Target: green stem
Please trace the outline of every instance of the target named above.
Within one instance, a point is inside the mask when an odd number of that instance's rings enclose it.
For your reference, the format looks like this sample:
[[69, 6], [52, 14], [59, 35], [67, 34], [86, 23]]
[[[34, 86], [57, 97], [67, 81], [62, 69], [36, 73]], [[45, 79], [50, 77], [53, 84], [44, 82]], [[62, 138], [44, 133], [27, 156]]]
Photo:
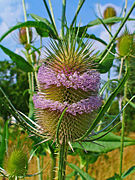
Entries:
[[[107, 88], [106, 97], [106, 101], [108, 98], [110, 86], [108, 84]], [[108, 77], [107, 79], [109, 82], [110, 78], [110, 69], [108, 72]], [[110, 33], [109, 36], [109, 41], [110, 43], [112, 36], [111, 38], [111, 34]], [[111, 25], [109, 25], [109, 32], [111, 33]]]
[[29, 72], [28, 74], [29, 88], [29, 95], [30, 93], [29, 100], [29, 115], [28, 113], [29, 118], [33, 119], [31, 118], [33, 118], [34, 106], [32, 96], [33, 98], [34, 86], [34, 80], [33, 73]]
[[123, 64], [124, 58], [121, 58], [121, 62], [119, 74], [118, 76], [118, 80], [120, 80], [122, 73]]
[[65, 19], [66, 5], [66, 0], [63, 0], [62, 5], [62, 14], [61, 27], [61, 32], [63, 38], [64, 36], [64, 27]]
[[[125, 120], [126, 116], [125, 118], [126, 113], [126, 109], [124, 109], [122, 115], [122, 120], [121, 124], [122, 122], [121, 135], [121, 141], [120, 156], [120, 178], [122, 174], [122, 170], [123, 166], [122, 164], [123, 160], [124, 144], [124, 136], [125, 124]], [[127, 81], [126, 81], [124, 89], [124, 95], [123, 104], [123, 108], [126, 104], [127, 92]], [[124, 60], [126, 61], [125, 64], [126, 68], [125, 66], [127, 72], [128, 66], [128, 60]]]
[[[34, 76], [33, 72], [29, 72], [28, 74], [29, 88], [30, 97], [29, 98], [29, 118], [33, 118], [33, 114], [34, 108], [33, 100], [32, 100], [34, 89]], [[27, 59], [31, 65], [32, 63], [33, 65], [33, 58], [31, 53], [31, 49], [29, 50], [26, 49], [27, 53]], [[22, 0], [22, 2], [24, 13], [25, 23], [27, 20], [27, 15], [26, 11], [25, 0]], [[29, 30], [26, 26], [27, 40], [27, 44], [30, 44], [30, 41]]]
[[86, 161], [86, 173], [88, 173], [89, 165], [89, 161], [87, 159]]
[[58, 37], [57, 28], [56, 27], [54, 17], [53, 19], [54, 15], [52, 18], [52, 15], [48, 7], [46, 0], [43, 0], [44, 4], [50, 19], [55, 31], [55, 32]]
[[[25, 3], [25, 0], [22, 0], [23, 9], [24, 13], [25, 23], [27, 20], [27, 15]], [[28, 27], [26, 27], [27, 41], [28, 44], [30, 44], [30, 40], [29, 31]]]
[[79, 4], [76, 12], [71, 24], [70, 27], [73, 27], [74, 24], [81, 9], [85, 1], [86, 0], [81, 0], [83, 1], [79, 1]]
[[[41, 172], [40, 162], [40, 157], [37, 156], [37, 162], [38, 172]], [[38, 178], [39, 180], [43, 180], [42, 173], [40, 173], [38, 176]]]
[[51, 162], [50, 175], [50, 180], [54, 180], [55, 178], [55, 176], [56, 172], [55, 174], [56, 170], [56, 163], [57, 155], [55, 153], [51, 153]]
[[125, 0], [125, 8], [124, 6], [123, 18], [125, 16], [127, 8], [127, 0]]
[[67, 156], [68, 146], [65, 142], [64, 140], [63, 143], [59, 145], [59, 149], [60, 147], [59, 152], [59, 160], [58, 175], [58, 180], [65, 180], [65, 178], [66, 172], [65, 174], [66, 170], [66, 164]]

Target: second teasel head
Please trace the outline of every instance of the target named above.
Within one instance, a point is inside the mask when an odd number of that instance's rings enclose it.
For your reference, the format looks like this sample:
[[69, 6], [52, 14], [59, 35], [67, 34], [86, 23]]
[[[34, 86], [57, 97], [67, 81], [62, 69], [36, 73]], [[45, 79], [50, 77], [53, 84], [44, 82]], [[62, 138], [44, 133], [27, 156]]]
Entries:
[[135, 53], [135, 39], [134, 41], [135, 36], [134, 34], [130, 34], [128, 30], [126, 29], [128, 28], [126, 28], [122, 35], [118, 38], [117, 46], [119, 55], [124, 57], [125, 56], [129, 56]]

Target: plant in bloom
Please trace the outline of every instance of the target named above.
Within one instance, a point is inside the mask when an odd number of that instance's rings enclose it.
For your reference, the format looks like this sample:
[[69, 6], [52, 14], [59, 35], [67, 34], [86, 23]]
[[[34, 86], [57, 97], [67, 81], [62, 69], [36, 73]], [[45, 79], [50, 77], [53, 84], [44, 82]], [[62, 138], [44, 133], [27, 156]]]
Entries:
[[100, 84], [100, 75], [94, 67], [93, 58], [91, 55], [92, 51], [90, 51], [91, 45], [87, 41], [85, 46], [81, 47], [82, 41], [77, 45], [76, 40], [77, 40], [76, 36], [72, 35], [68, 35], [68, 37], [61, 41], [51, 41], [49, 49], [46, 46], [46, 58], [44, 63], [40, 67], [38, 72], [39, 90], [34, 96], [33, 99], [35, 107], [35, 115], [41, 127], [44, 134], [46, 134], [46, 137], [51, 139], [56, 140], [56, 135], [60, 116], [66, 107], [66, 112], [65, 112], [59, 125], [58, 137], [61, 144], [66, 142], [72, 142], [79, 138], [83, 136], [86, 131], [88, 130], [94, 119], [96, 112], [101, 105], [101, 99], [98, 95], [98, 92]]

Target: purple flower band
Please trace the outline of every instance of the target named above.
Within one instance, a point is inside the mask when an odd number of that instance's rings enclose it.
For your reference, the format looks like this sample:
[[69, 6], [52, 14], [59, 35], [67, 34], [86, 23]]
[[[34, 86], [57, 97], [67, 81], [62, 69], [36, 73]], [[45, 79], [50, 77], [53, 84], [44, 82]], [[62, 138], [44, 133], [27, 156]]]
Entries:
[[48, 109], [48, 108], [54, 111], [57, 110], [61, 112], [63, 111], [65, 107], [68, 107], [67, 111], [65, 111], [73, 115], [76, 115], [76, 113], [82, 114], [83, 113], [90, 113], [95, 110], [96, 110], [100, 107], [102, 103], [101, 102], [101, 98], [100, 98], [96, 96], [90, 96], [89, 98], [80, 100], [79, 102], [71, 104], [66, 103], [68, 102], [61, 103], [58, 101], [54, 101], [49, 99], [45, 99], [45, 96], [41, 93], [39, 93], [35, 95], [34, 94], [33, 99], [34, 102], [35, 108], [44, 109]]
[[71, 74], [71, 72], [68, 76], [64, 74], [66, 73], [57, 72], [49, 68], [44, 65], [42, 65], [39, 69], [38, 75], [38, 79], [40, 84], [43, 89], [47, 89], [48, 88], [52, 85], [57, 85], [57, 87], [60, 87], [62, 85], [66, 87], [67, 88], [72, 88], [77, 89], [79, 88], [85, 91], [90, 91], [88, 90], [95, 91], [99, 88], [100, 80], [100, 74], [94, 70], [89, 70], [83, 73], [84, 74], [79, 74], [79, 72], [75, 71], [75, 72]]

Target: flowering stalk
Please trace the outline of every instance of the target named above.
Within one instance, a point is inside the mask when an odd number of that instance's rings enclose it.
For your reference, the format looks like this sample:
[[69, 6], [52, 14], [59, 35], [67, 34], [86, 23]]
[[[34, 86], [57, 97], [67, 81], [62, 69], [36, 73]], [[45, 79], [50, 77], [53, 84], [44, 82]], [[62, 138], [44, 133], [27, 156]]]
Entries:
[[[100, 74], [94, 69], [93, 65], [93, 58], [89, 55], [91, 55], [91, 50], [90, 52], [91, 45], [87, 44], [81, 48], [81, 45], [76, 46], [77, 37], [70, 34], [64, 40], [57, 42], [52, 40], [50, 48], [46, 48], [46, 53], [47, 55], [45, 63], [40, 66], [38, 73], [38, 78], [40, 89], [38, 93], [33, 96], [33, 100], [35, 107], [35, 115], [41, 127], [43, 133], [46, 134], [46, 138], [56, 141], [59, 146], [59, 164], [58, 177], [60, 180], [65, 178], [65, 174], [66, 158], [68, 147], [71, 143], [83, 136], [88, 129], [90, 125], [91, 125], [96, 114], [96, 110], [101, 106], [101, 99], [98, 95], [98, 90], [100, 83]], [[52, 49], [52, 51], [49, 50]]]
[[[125, 71], [127, 72], [128, 68], [129, 70], [128, 63], [129, 59], [130, 61], [130, 57], [133, 53], [134, 55], [134, 36], [128, 32], [127, 28], [125, 28], [125, 30], [123, 34], [118, 38], [118, 43], [117, 45], [119, 54], [122, 56], [121, 61], [121, 65], [118, 79], [120, 79], [120, 78], [122, 74], [122, 68], [123, 62], [125, 59]], [[121, 133], [121, 141], [120, 162], [120, 177], [122, 174], [122, 165], [123, 159], [124, 143], [124, 137], [125, 123], [126, 115], [126, 111], [124, 108], [123, 113], [121, 119], [122, 126]], [[127, 85], [128, 87], [128, 82], [126, 81], [124, 89], [123, 106], [124, 107], [126, 103], [128, 89]], [[121, 109], [121, 102], [119, 102], [119, 106]]]
[[58, 176], [58, 180], [65, 180], [65, 176], [66, 172], [65, 173], [66, 169], [66, 165], [67, 155], [68, 149], [68, 145], [63, 143], [64, 144], [61, 144], [59, 148], [60, 148], [59, 153], [59, 161]]
[[57, 156], [55, 153], [51, 153], [51, 161], [50, 174], [50, 180], [53, 180], [55, 177], [55, 173], [56, 169], [54, 168], [56, 168], [56, 164]]
[[[34, 110], [32, 98], [34, 90], [34, 76], [33, 72], [29, 72], [28, 74], [29, 88], [30, 92], [29, 103], [29, 117], [32, 118], [33, 118], [33, 110]], [[26, 37], [27, 41], [25, 49], [26, 49], [27, 55], [28, 56], [27, 59], [31, 65], [33, 63], [33, 59], [32, 54], [30, 56], [31, 50], [29, 46], [31, 42], [30, 36], [32, 38], [30, 35], [30, 32], [28, 28], [26, 26]], [[25, 21], [27, 21], [27, 17], [25, 4], [25, 0], [22, 0], [22, 2], [24, 13]], [[35, 71], [35, 75], [36, 77], [36, 73]], [[31, 32], [32, 34], [32, 31]]]
[[[123, 158], [124, 144], [124, 137], [125, 125], [125, 121], [126, 109], [124, 109], [122, 115], [122, 120], [121, 124], [122, 122], [121, 136], [121, 141], [120, 156], [120, 178], [122, 174], [122, 169], [123, 165], [122, 167]], [[127, 81], [126, 81], [124, 89], [124, 95], [123, 99], [124, 97], [123, 104], [123, 108], [126, 104], [127, 92]], [[125, 62], [126, 70], [127, 72], [128, 66], [128, 59], [124, 61], [127, 61]]]

